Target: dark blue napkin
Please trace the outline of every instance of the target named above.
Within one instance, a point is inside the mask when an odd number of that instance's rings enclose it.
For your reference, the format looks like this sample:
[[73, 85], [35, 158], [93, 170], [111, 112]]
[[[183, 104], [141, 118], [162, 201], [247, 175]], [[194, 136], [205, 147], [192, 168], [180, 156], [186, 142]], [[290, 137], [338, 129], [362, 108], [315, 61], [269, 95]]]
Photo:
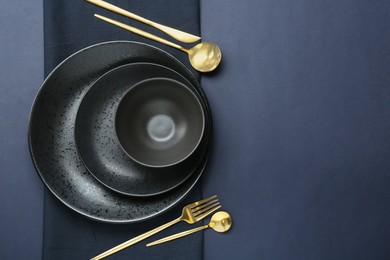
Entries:
[[[69, 209], [60, 202], [46, 189], [44, 205], [44, 226], [43, 259], [88, 259], [116, 245], [179, 216], [182, 208], [185, 204], [202, 198], [201, 188], [197, 185], [184, 201], [166, 213], [154, 219], [137, 224], [119, 225], [101, 223], [85, 218]], [[64, 59], [75, 52], [85, 47], [96, 43], [113, 40], [133, 40], [152, 44], [167, 51], [188, 65], [186, 54], [168, 47], [152, 42], [94, 18], [93, 13], [99, 13], [167, 38], [169, 37], [152, 28], [110, 12], [81, 0], [60, 0], [54, 1], [44, 0], [44, 9], [45, 75], [47, 75]], [[155, 21], [195, 34], [200, 35], [199, 20], [199, 4], [197, 0], [146, 1], [139, 0], [127, 1], [109, 1], [114, 4]], [[203, 233], [193, 235], [187, 239], [152, 248], [146, 248], [144, 243], [140, 243], [111, 256], [110, 259], [202, 259], [203, 250]], [[155, 238], [178, 232], [188, 228], [188, 225], [181, 223], [149, 239], [150, 242]]]

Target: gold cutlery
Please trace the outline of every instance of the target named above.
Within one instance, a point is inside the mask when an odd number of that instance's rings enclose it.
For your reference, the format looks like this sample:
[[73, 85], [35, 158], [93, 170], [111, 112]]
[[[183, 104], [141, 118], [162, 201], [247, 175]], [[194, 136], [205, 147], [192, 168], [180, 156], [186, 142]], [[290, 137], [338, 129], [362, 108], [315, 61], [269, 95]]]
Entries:
[[101, 259], [119, 251], [125, 248], [135, 244], [163, 230], [179, 222], [184, 221], [190, 224], [194, 224], [218, 209], [221, 207], [217, 197], [217, 195], [192, 203], [186, 206], [182, 209], [182, 213], [180, 217], [169, 222], [163, 225], [138, 236], [127, 241], [92, 258], [91, 260], [96, 260]]
[[95, 17], [122, 28], [134, 33], [169, 46], [180, 50], [188, 54], [191, 65], [197, 70], [201, 72], [209, 72], [214, 70], [219, 64], [221, 60], [222, 56], [221, 52], [219, 48], [216, 44], [209, 42], [203, 42], [196, 45], [190, 49], [187, 49], [181, 46], [159, 37], [131, 26], [122, 23], [100, 15], [96, 14], [95, 13]]
[[140, 16], [125, 10], [114, 5], [101, 0], [85, 0], [88, 2], [111, 11], [141, 22], [158, 29], [169, 35], [173, 38], [179, 41], [186, 43], [192, 43], [202, 39], [199, 37], [191, 34], [157, 23], [144, 18]]
[[148, 247], [163, 243], [176, 239], [183, 237], [208, 228], [211, 228], [217, 232], [225, 232], [229, 230], [232, 224], [232, 219], [230, 215], [226, 212], [222, 211], [218, 211], [220, 212], [215, 213], [212, 217], [209, 224], [192, 229], [172, 235], [147, 244], [147, 248]]

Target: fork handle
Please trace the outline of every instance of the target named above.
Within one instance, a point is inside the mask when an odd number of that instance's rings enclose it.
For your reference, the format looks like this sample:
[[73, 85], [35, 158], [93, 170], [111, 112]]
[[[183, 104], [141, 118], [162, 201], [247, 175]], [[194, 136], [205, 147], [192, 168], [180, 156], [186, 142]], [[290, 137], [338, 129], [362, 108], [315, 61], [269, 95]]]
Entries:
[[180, 238], [194, 233], [208, 228], [209, 226], [210, 225], [205, 225], [203, 226], [202, 226], [185, 231], [169, 236], [155, 241], [150, 243], [146, 245], [147, 247], [152, 246], [163, 243]]
[[131, 239], [108, 250], [91, 259], [92, 260], [96, 260], [101, 259], [117, 252], [121, 250], [137, 243], [161, 231], [181, 221], [182, 220], [180, 217], [176, 219], [169, 222], [149, 231]]

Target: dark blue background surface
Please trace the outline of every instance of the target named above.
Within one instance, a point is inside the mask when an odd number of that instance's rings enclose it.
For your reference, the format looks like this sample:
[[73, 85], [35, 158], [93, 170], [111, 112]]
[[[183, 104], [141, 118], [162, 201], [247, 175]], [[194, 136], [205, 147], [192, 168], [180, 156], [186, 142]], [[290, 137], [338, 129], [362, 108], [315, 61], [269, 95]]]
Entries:
[[0, 148], [0, 259], [40, 259], [42, 248], [43, 199], [43, 186], [35, 171], [30, 158], [27, 142], [28, 118], [33, 99], [43, 80], [43, 8], [42, 1], [20, 1], [2, 0], [0, 4], [1, 13], [0, 22]]
[[207, 92], [214, 112], [216, 137], [211, 164], [203, 180], [205, 192], [216, 191], [224, 200], [224, 204], [234, 217], [235, 225], [230, 235], [222, 236], [208, 231], [205, 235], [205, 259], [222, 259], [221, 255], [234, 259], [271, 259], [390, 259], [390, 5], [390, 1], [320, 1], [316, 0], [282, 1], [225, 1], [203, 1], [201, 7], [202, 37], [220, 42], [224, 57], [224, 65], [218, 75], [202, 78], [202, 83]]
[[[390, 253], [390, 101], [390, 1], [320, 1], [316, 0], [280, 1], [271, 0], [253, 1], [214, 0], [201, 2], [201, 30], [203, 39], [218, 42], [223, 52], [223, 64], [216, 73], [202, 76], [201, 82], [208, 96], [214, 113], [215, 139], [211, 160], [202, 180], [204, 194], [217, 193], [234, 219], [234, 228], [228, 233], [223, 235], [205, 231], [204, 259], [390, 259]], [[27, 117], [34, 96], [43, 78], [43, 50], [42, 5], [25, 1], [12, 2], [7, 0], [0, 3], [3, 10], [9, 10], [1, 16], [0, 62], [2, 83], [0, 100], [1, 114], [0, 196], [3, 207], [0, 212], [1, 222], [0, 259], [39, 259], [42, 245], [42, 186], [34, 171], [27, 149]]]

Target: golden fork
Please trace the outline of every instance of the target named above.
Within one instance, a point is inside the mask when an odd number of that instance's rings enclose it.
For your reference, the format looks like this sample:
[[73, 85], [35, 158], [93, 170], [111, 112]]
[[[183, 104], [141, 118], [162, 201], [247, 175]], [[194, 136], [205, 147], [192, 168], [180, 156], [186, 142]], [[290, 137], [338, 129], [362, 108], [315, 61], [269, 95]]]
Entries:
[[135, 244], [175, 224], [179, 222], [184, 221], [189, 224], [193, 224], [199, 221], [207, 216], [221, 207], [220, 203], [216, 195], [210, 197], [190, 204], [186, 206], [182, 209], [182, 213], [180, 217], [169, 222], [161, 226], [151, 230], [127, 241], [92, 258], [89, 260], [96, 260], [101, 259], [119, 251], [125, 248]]
[[181, 31], [155, 22], [149, 20], [130, 12], [118, 7], [114, 5], [101, 0], [86, 0], [86, 1], [111, 11], [141, 22], [158, 29], [169, 35], [173, 38], [179, 41], [186, 43], [192, 43], [197, 41], [201, 39], [200, 37]]

